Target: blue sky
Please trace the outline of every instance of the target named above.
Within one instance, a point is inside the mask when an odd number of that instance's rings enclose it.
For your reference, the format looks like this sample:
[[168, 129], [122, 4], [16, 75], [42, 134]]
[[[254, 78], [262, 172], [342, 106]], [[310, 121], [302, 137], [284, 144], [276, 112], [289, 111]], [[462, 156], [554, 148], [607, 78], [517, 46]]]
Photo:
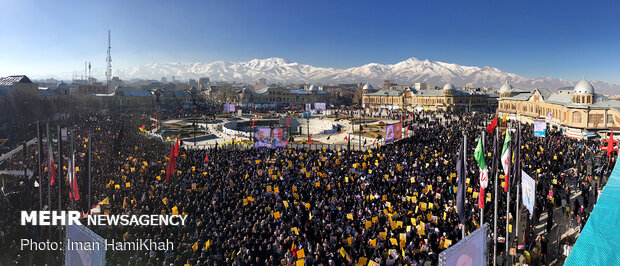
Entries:
[[372, 62], [391, 64], [413, 57], [480, 67], [488, 65], [530, 78], [545, 76], [578, 81], [585, 74], [589, 79], [620, 83], [620, 1], [489, 1], [344, 1], [332, 0], [292, 1], [278, 0], [244, 1], [224, 0], [190, 1], [185, 0], [71, 1], [2, 0], [3, 13], [0, 17], [0, 75], [21, 74], [36, 76], [52, 73], [81, 71], [85, 60], [91, 61], [94, 68], [104, 68], [107, 44], [107, 29], [112, 31], [112, 63], [114, 68], [123, 68], [154, 62], [210, 62], [220, 60], [238, 62], [258, 58], [281, 57], [287, 60], [323, 67], [348, 68]]

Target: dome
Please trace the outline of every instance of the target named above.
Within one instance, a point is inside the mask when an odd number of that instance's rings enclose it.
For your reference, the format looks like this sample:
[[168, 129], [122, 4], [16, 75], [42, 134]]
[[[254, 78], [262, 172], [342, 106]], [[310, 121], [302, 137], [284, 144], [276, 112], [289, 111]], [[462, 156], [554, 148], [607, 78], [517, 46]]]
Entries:
[[513, 88], [508, 82], [507, 80], [505, 83], [505, 84], [502, 85], [499, 90], [499, 93], [507, 93], [511, 92]]
[[318, 89], [319, 88], [315, 85], [311, 85], [308, 89], [308, 91], [317, 91]]
[[249, 88], [245, 87], [242, 88], [242, 93], [245, 93], [249, 91]]
[[443, 87], [443, 90], [446, 91], [456, 90], [454, 86], [451, 82], [446, 83]]
[[57, 84], [56, 88], [59, 89], [64, 89], [68, 88], [68, 86], [65, 82], [64, 84], [64, 81], [62, 81], [58, 83]]
[[589, 82], [584, 79], [581, 81], [574, 87], [573, 94], [594, 94], [594, 89], [590, 82]]
[[363, 90], [371, 90], [373, 89], [372, 85], [371, 85], [368, 83], [367, 83], [363, 86]]

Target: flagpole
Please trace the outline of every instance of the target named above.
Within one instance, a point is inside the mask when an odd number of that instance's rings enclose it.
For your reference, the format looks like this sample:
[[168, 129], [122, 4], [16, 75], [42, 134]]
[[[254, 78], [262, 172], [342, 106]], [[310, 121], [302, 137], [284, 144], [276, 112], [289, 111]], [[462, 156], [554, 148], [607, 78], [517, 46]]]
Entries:
[[[60, 126], [57, 126], [57, 130], [58, 136], [57, 134], [58, 144], [58, 197], [58, 211], [62, 211], [62, 185], [64, 180], [62, 174], [62, 134]], [[59, 240], [63, 240], [62, 233], [62, 228], [60, 225], [58, 230], [59, 234]]]
[[[463, 136], [464, 140], [463, 145], [464, 146], [463, 151], [463, 168], [465, 173], [467, 173], [467, 166], [466, 161], [467, 155], [466, 157], [467, 151], [466, 153], [467, 147], [467, 136], [465, 131], [463, 131]], [[462, 239], [466, 238], [465, 237], [465, 225], [464, 223], [461, 229], [462, 229]], [[463, 203], [463, 211], [465, 214], [466, 209], [465, 204], [465, 200]], [[463, 193], [465, 193], [466, 189], [467, 188], [463, 187]], [[466, 199], [466, 195], [464, 198]]]
[[[52, 166], [53, 164], [53, 154], [49, 155], [48, 155], [49, 167], [50, 180], [47, 181], [48, 187], [47, 193], [48, 198], [48, 202], [47, 207], [48, 205], [48, 209], [50, 212], [52, 208], [51, 203], [51, 177], [52, 173], [54, 170]], [[48, 143], [47, 148], [49, 153], [47, 154], [51, 153], [51, 148], [53, 144], [52, 142], [52, 138], [50, 132], [49, 123], [47, 123], [46, 126]], [[51, 227], [49, 227], [48, 230], [48, 240], [51, 240]]]
[[39, 208], [41, 211], [43, 207], [42, 202], [42, 185], [43, 187], [42, 178], [41, 164], [42, 158], [41, 160], [42, 152], [42, 137], [40, 125], [40, 121], [37, 121], [37, 130], [38, 150], [38, 155], [37, 162], [38, 166], [39, 186]]
[[[510, 222], [509, 218], [510, 212], [509, 213], [510, 205], [510, 185], [506, 184], [507, 188], [508, 186], [507, 192], [506, 203], [506, 207], [507, 211], [506, 212], [506, 231], [505, 246], [506, 256], [509, 257], [509, 235], [509, 228]], [[508, 126], [506, 135], [507, 134], [508, 136], [510, 130], [510, 126]], [[510, 153], [509, 156], [509, 163], [510, 165]], [[507, 168], [510, 169], [510, 166]], [[509, 172], [508, 175], [509, 177]]]
[[86, 211], [90, 213], [92, 197], [91, 194], [91, 158], [92, 154], [91, 145], [92, 141], [91, 137], [91, 133], [89, 133], [88, 138], [88, 185], [87, 206]]
[[498, 196], [498, 174], [499, 164], [497, 161], [497, 146], [499, 143], [499, 127], [496, 127], [495, 130], [494, 154], [494, 173], [495, 177], [494, 182], [494, 231], [493, 235], [494, 239], [493, 264], [494, 266], [496, 265], [497, 247], [497, 218]]
[[75, 170], [74, 150], [74, 137], [75, 131], [71, 131], [71, 147], [70, 154], [71, 158], [70, 161], [71, 163], [69, 169], [69, 173], [71, 177], [71, 180], [69, 180], [70, 184], [70, 189], [69, 194], [73, 196], [69, 197], [71, 198], [71, 203], [72, 209], [75, 209], [75, 204], [74, 185], [73, 180], [74, 182], [75, 177], [75, 173], [74, 168]]
[[520, 175], [520, 140], [521, 134], [520, 130], [521, 128], [521, 124], [522, 123], [518, 122], [517, 135], [517, 140], [515, 154], [517, 157], [515, 161], [515, 163], [519, 164], [515, 167], [517, 171], [514, 171], [513, 175], [514, 179], [514, 181], [517, 187], [516, 210], [516, 221], [515, 236], [517, 241], [517, 245], [518, 247], [519, 239], [519, 234], [520, 230], [519, 226], [520, 208], [520, 185], [519, 187], [520, 178], [518, 178]]
[[[480, 225], [481, 227], [484, 223], [484, 203], [483, 206], [479, 206], [480, 208]], [[480, 140], [482, 144], [482, 145], [483, 159], [485, 150], [484, 148], [485, 136], [486, 130], [483, 129], [482, 134], [482, 139]], [[482, 193], [482, 184], [480, 184], [480, 193]], [[484, 195], [480, 195], [483, 197], [483, 203], [485, 200]]]

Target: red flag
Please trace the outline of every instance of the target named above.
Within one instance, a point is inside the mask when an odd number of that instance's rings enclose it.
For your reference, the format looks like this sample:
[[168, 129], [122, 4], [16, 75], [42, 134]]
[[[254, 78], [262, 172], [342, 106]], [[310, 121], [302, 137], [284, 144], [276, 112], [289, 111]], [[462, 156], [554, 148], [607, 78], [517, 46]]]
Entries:
[[407, 126], [406, 129], [406, 136], [408, 136], [408, 132], [409, 126]]
[[617, 144], [617, 140], [616, 142], [613, 138], [613, 130], [612, 128], [609, 138], [609, 140], [607, 140], [607, 144], [606, 151], [607, 149], [607, 154], [610, 160], [611, 160], [612, 156], [612, 152], [617, 151], [619, 150], [613, 146], [615, 145], [613, 144]]
[[51, 176], [50, 185], [52, 185], [55, 183], [56, 169], [54, 162], [53, 153], [53, 144], [50, 135], [48, 135], [49, 144], [48, 147], [48, 155], [49, 165]]
[[174, 170], [175, 172], [176, 167], [176, 163], [175, 154], [176, 145], [171, 146], [171, 150], [169, 160], [167, 167], [166, 176], [166, 182], [169, 183], [170, 177], [170, 176]]
[[345, 135], [344, 140], [348, 140], [348, 137], [346, 136]]
[[139, 128], [144, 129], [145, 129], [145, 125], [144, 124]]
[[287, 127], [289, 127], [289, 122], [290, 118], [287, 118]]
[[183, 112], [183, 108], [182, 109], [181, 107], [180, 112]]
[[255, 118], [254, 118], [252, 123], [252, 127], [256, 126], [255, 125]]
[[311, 144], [311, 136], [309, 136], [308, 139], [309, 144]]
[[485, 191], [484, 187], [481, 186], [478, 200], [478, 204], [480, 209], [483, 209], [485, 204]]
[[377, 138], [375, 138], [374, 142], [373, 140], [373, 144], [374, 146], [377, 140]]
[[[176, 144], [174, 146], [174, 155], [177, 156], [179, 155], [179, 140], [177, 137]], [[182, 136], [179, 137], [182, 139]]]
[[493, 132], [498, 123], [497, 116], [496, 114], [495, 117], [492, 123], [486, 127], [487, 131], [491, 134], [493, 134]]
[[209, 158], [207, 153], [205, 159], [205, 163], [208, 163], [209, 162]]

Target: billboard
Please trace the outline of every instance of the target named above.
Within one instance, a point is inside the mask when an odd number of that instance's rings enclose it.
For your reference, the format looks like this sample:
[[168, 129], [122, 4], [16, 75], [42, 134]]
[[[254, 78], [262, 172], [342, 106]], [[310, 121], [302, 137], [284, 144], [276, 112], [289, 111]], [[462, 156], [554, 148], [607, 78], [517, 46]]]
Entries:
[[288, 138], [287, 129], [285, 128], [279, 127], [275, 127], [277, 128], [273, 128], [271, 136], [272, 136], [271, 140], [272, 146], [272, 148], [284, 148], [287, 146], [288, 142]]
[[314, 103], [314, 108], [318, 110], [325, 110], [326, 108], [326, 103]]
[[386, 125], [386, 126], [385, 142], [388, 143], [394, 141], [394, 124], [389, 124], [391, 125]]
[[311, 109], [311, 105], [312, 104], [309, 103], [305, 104], [305, 109], [306, 111], [310, 111]]
[[[65, 256], [65, 265], [105, 265], [106, 241], [101, 237], [83, 225], [66, 225], [66, 242], [67, 248]], [[88, 243], [89, 247], [86, 246]]]
[[535, 120], [534, 123], [534, 136], [537, 137], [545, 137], [546, 135], [545, 131], [546, 129], [546, 122], [543, 120]]
[[271, 146], [270, 142], [271, 138], [271, 129], [268, 127], [255, 127], [256, 130], [254, 134], [254, 147], [257, 148], [270, 148]]
[[399, 122], [399, 123], [394, 124], [394, 140], [398, 140], [402, 138], [402, 123]]
[[487, 238], [486, 238], [488, 226], [489, 225], [485, 224], [452, 246], [440, 253], [438, 265], [486, 265], [486, 255]]

